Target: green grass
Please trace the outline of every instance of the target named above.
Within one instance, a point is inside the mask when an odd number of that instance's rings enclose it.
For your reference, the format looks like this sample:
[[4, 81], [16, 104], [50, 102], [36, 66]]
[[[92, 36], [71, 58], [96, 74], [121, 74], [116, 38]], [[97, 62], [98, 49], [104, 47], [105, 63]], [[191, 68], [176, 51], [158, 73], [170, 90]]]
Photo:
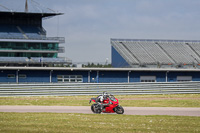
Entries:
[[[161, 133], [174, 132], [178, 133], [187, 132], [200, 132], [200, 117], [182, 116], [142, 116], [126, 115], [104, 114], [78, 114], [56, 113], [0, 113], [0, 133], [41, 133], [45, 132], [60, 133], [90, 133], [94, 132], [99, 133], [109, 133], [113, 132], [120, 133], [127, 132], [125, 133], [140, 132], [163, 132]], [[122, 106], [149, 107], [200, 107], [200, 94], [182, 94], [178, 95], [138, 95], [116, 96], [119, 100]], [[96, 97], [94, 96], [48, 96], [44, 97], [0, 97], [0, 105], [39, 105], [52, 106], [50, 105], [59, 106], [88, 106], [88, 103], [91, 97]]]
[[[174, 94], [172, 95], [123, 95], [117, 96], [115, 97], [119, 99], [120, 105], [124, 106], [141, 107], [200, 107], [200, 94]], [[44, 97], [0, 97], [0, 105], [33, 105], [52, 106], [89, 106], [89, 102], [90, 98], [95, 97], [97, 96], [46, 96]]]
[[52, 133], [69, 133], [67, 132], [74, 133], [111, 133], [113, 132], [118, 133], [122, 133], [127, 132], [125, 133], [140, 132], [157, 132], [161, 133], [174, 132], [178, 133], [189, 132], [187, 133], [196, 132], [200, 132], [200, 117], [175, 116], [135, 116], [127, 115], [93, 114], [81, 114], [49, 113], [0, 113], [0, 133], [41, 133], [45, 132]]
[[165, 99], [163, 100], [120, 100], [120, 104], [123, 106], [138, 107], [200, 107], [200, 99], [195, 99], [191, 100], [191, 99], [184, 100], [168, 99], [170, 100]]

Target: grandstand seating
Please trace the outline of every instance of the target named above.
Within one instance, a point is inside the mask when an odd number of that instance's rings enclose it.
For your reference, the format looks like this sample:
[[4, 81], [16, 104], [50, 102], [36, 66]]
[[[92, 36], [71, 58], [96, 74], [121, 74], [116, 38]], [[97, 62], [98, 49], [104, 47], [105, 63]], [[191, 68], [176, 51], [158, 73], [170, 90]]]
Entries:
[[126, 48], [125, 49], [123, 45], [118, 42], [113, 42], [113, 47], [114, 47], [118, 50], [116, 51], [121, 51], [118, 53], [120, 53], [122, 57], [126, 59], [129, 64], [138, 64], [139, 63], [137, 59], [132, 55], [130, 51], [129, 52]]
[[165, 64], [174, 63], [172, 59], [156, 44], [158, 43], [150, 42], [143, 42], [145, 43], [140, 43], [140, 44], [148, 53], [148, 54], [152, 56], [156, 62], [158, 62], [162, 64]]
[[187, 64], [198, 63], [193, 59], [195, 58], [199, 58], [186, 44], [182, 43], [159, 43], [160, 46], [167, 51], [167, 52], [177, 63], [182, 64]]
[[[188, 43], [188, 44], [191, 48], [192, 50], [193, 48], [194, 52], [197, 52], [195, 53], [199, 56], [198, 57], [200, 56], [200, 44], [198, 43]], [[197, 58], [196, 58], [198, 62], [200, 62], [199, 58]]]
[[36, 26], [31, 26], [23, 25], [17, 26], [9, 25], [3, 24], [5, 25], [0, 25], [0, 30], [1, 28], [0, 34], [0, 38], [7, 39], [7, 38], [22, 39], [45, 39], [46, 37], [46, 32], [43, 28]]
[[42, 36], [38, 35], [40, 34], [32, 33], [26, 33], [26, 36], [30, 39], [42, 39]]
[[55, 64], [64, 63], [66, 62], [66, 60], [62, 58], [52, 58], [42, 57], [44, 58], [36, 57], [32, 57], [31, 60], [33, 63], [42, 63], [40, 62], [45, 63], [50, 63], [51, 65], [51, 63]]
[[27, 57], [0, 57], [0, 63], [26, 63], [28, 59]]
[[155, 62], [155, 60], [150, 56], [152, 55], [148, 54], [148, 52], [142, 47], [143, 46], [139, 44], [141, 43], [135, 42], [131, 42], [133, 43], [127, 42], [124, 44], [126, 45], [128, 49], [130, 49], [131, 52], [134, 53], [134, 54], [137, 58], [139, 60], [145, 64], [154, 64]]
[[144, 64], [147, 65], [168, 65], [181, 66], [188, 65], [192, 66], [196, 64], [200, 64], [200, 41], [194, 41], [196, 42], [190, 41], [175, 41], [171, 40], [167, 41], [157, 40], [132, 40], [128, 39], [126, 40], [118, 39], [120, 40], [115, 39], [111, 40], [111, 44], [116, 50], [127, 62], [131, 67], [132, 63], [140, 65]]
[[44, 58], [37, 57], [33, 57], [29, 59], [30, 58], [24, 57], [0, 57], [0, 64], [4, 63], [3, 64], [9, 63], [13, 64], [11, 63], [24, 64], [42, 64], [40, 63], [47, 64], [60, 64], [67, 63], [71, 62], [71, 60], [67, 58], [52, 58], [42, 57]]

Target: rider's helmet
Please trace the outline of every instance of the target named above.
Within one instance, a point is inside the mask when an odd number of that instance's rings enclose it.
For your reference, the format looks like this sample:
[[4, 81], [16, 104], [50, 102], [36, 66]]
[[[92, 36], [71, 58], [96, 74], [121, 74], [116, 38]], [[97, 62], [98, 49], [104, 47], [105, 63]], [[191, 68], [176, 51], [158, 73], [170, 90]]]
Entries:
[[103, 97], [105, 95], [109, 95], [108, 94], [105, 90], [103, 93]]
[[104, 98], [108, 98], [108, 93], [107, 92], [103, 92], [103, 96]]

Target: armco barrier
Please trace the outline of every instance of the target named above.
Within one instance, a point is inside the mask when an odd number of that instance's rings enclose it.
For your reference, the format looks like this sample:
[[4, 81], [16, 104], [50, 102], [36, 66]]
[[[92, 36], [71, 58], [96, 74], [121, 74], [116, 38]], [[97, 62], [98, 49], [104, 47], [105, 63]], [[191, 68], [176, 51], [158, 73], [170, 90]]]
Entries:
[[52, 84], [0, 84], [0, 96], [58, 96], [79, 95], [96, 95], [100, 94], [104, 91], [117, 95], [121, 95], [152, 94], [200, 94], [200, 82], [167, 82], [169, 83], [163, 82], [155, 83], [76, 83], [60, 84], [62, 83]]

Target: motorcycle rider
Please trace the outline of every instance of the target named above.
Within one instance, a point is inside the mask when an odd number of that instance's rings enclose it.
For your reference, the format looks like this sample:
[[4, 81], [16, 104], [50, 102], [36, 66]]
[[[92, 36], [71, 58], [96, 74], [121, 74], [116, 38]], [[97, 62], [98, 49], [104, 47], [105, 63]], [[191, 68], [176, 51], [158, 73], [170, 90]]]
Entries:
[[109, 101], [108, 103], [104, 103], [104, 100], [106, 100], [110, 97], [109, 96], [107, 92], [103, 92], [103, 94], [98, 96], [97, 99], [99, 100], [97, 100], [99, 105], [101, 106], [101, 110], [102, 110], [106, 107], [104, 106], [109, 106]]

